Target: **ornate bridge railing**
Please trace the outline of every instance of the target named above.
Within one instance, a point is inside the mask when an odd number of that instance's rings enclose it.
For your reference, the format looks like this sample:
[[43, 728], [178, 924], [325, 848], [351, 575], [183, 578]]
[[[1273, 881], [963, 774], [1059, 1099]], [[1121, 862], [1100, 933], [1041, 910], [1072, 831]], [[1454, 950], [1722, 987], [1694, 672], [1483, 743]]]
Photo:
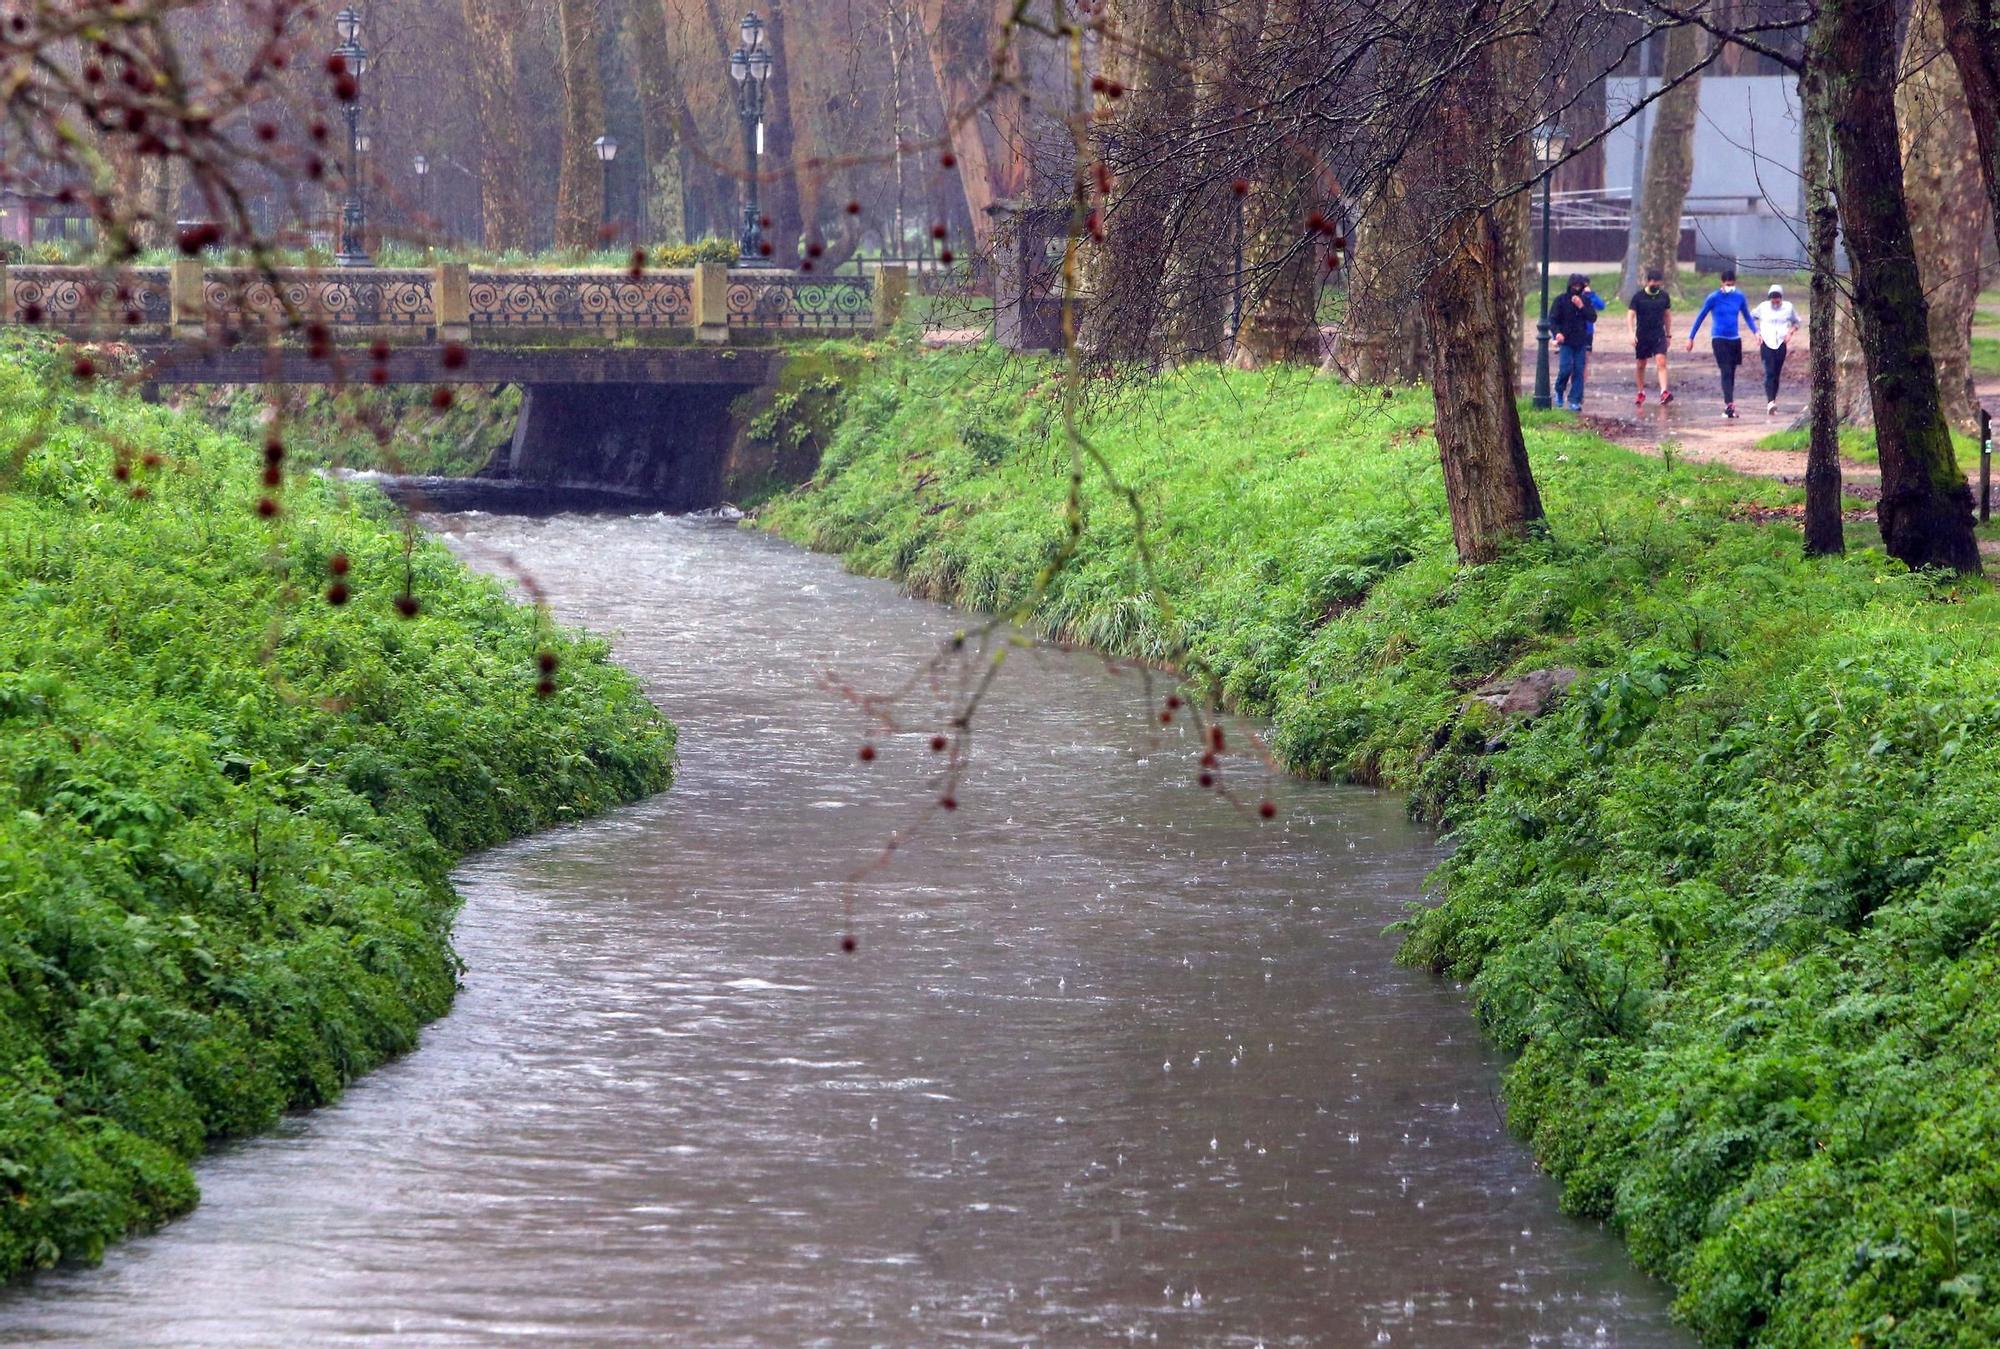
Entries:
[[893, 321], [907, 291], [907, 272], [887, 266], [874, 276], [823, 276], [767, 269], [724, 269], [720, 265], [631, 276], [625, 272], [472, 270], [459, 263], [431, 269], [301, 269], [209, 268], [187, 261], [170, 267], [101, 271], [83, 267], [17, 266], [0, 269], [0, 321], [101, 337], [204, 339], [223, 334], [281, 333], [299, 324], [325, 325], [331, 335], [533, 343], [537, 333], [681, 333], [702, 342], [725, 342], [758, 334], [868, 332]]
[[433, 271], [420, 269], [282, 270], [269, 274], [254, 268], [205, 269], [202, 279], [202, 301], [207, 323], [246, 329], [265, 327], [281, 329], [295, 321], [364, 327], [433, 327], [437, 323]]
[[635, 277], [613, 273], [474, 271], [469, 274], [469, 321], [474, 327], [634, 328], [670, 328], [694, 326], [693, 273], [665, 271]]
[[59, 329], [111, 329], [163, 325], [169, 321], [169, 271], [165, 268], [122, 269], [111, 273], [84, 267], [25, 265], [7, 267], [0, 290], [0, 312], [9, 323], [40, 324]]
[[729, 326], [753, 329], [799, 329], [830, 332], [865, 330], [873, 326], [872, 291], [868, 277], [814, 277], [809, 274], [771, 271], [735, 271], [730, 274], [726, 298]]

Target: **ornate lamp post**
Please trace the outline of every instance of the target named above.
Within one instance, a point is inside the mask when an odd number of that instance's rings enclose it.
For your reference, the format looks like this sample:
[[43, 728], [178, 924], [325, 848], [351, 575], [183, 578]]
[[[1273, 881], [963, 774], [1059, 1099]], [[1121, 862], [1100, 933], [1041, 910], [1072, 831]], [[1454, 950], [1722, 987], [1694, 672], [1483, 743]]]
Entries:
[[763, 129], [762, 123], [765, 89], [775, 63], [762, 44], [765, 23], [750, 11], [740, 24], [740, 46], [730, 57], [730, 75], [737, 85], [739, 115], [744, 123], [747, 164], [743, 226], [739, 242], [742, 266], [764, 266], [769, 248], [761, 230], [758, 185], [758, 164], [762, 149]]
[[418, 179], [418, 213], [420, 226], [428, 227], [427, 179], [430, 166], [427, 156], [420, 153], [413, 156], [412, 167]]
[[1546, 411], [1552, 406], [1549, 349], [1550, 331], [1550, 252], [1551, 198], [1550, 185], [1554, 169], [1567, 150], [1567, 132], [1559, 123], [1547, 122], [1534, 129], [1532, 141], [1535, 158], [1542, 167], [1541, 295], [1541, 316], [1537, 324], [1538, 351], [1532, 407]]
[[344, 110], [348, 133], [349, 149], [346, 198], [342, 209], [340, 247], [335, 259], [336, 265], [344, 267], [367, 267], [372, 262], [364, 247], [365, 216], [360, 190], [359, 158], [361, 149], [359, 86], [368, 65], [368, 54], [360, 39], [360, 17], [353, 8], [343, 8], [336, 17], [336, 30], [340, 41], [333, 54], [342, 58], [356, 85], [355, 97], [346, 101]]
[[612, 219], [611, 200], [611, 165], [617, 153], [619, 142], [608, 134], [595, 138], [592, 147], [601, 166], [602, 182], [601, 223], [608, 227]]

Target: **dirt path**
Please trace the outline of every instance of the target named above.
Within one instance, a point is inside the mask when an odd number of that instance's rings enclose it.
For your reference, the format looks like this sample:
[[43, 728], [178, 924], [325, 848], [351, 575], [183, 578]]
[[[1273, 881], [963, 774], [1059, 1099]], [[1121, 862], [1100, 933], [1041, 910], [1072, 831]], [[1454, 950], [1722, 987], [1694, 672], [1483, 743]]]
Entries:
[[[1600, 345], [1588, 367], [1582, 420], [1606, 438], [1637, 451], [1659, 456], [1670, 442], [1675, 457], [1726, 467], [1733, 471], [1803, 486], [1806, 463], [1804, 451], [1758, 449], [1758, 441], [1803, 421], [1809, 370], [1808, 344], [1803, 330], [1792, 341], [1775, 413], [1766, 413], [1761, 362], [1753, 339], [1746, 342], [1746, 360], [1737, 377], [1737, 419], [1724, 417], [1719, 378], [1707, 340], [1699, 340], [1692, 354], [1677, 340], [1670, 355], [1671, 405], [1659, 405], [1655, 373], [1648, 371], [1646, 403], [1635, 403], [1634, 366], [1623, 330], [1605, 334], [1600, 328]], [[1871, 502], [1880, 495], [1880, 472], [1874, 464], [1842, 459], [1842, 487], [1847, 497]], [[1988, 407], [2000, 407], [2000, 378], [1982, 377], [1976, 381], [1975, 394]], [[1533, 391], [1535, 360], [1532, 332], [1522, 356], [1523, 392]], [[1983, 540], [1980, 551], [1988, 557], [2000, 557], [2000, 540]], [[1976, 490], [1977, 463], [1965, 466]]]

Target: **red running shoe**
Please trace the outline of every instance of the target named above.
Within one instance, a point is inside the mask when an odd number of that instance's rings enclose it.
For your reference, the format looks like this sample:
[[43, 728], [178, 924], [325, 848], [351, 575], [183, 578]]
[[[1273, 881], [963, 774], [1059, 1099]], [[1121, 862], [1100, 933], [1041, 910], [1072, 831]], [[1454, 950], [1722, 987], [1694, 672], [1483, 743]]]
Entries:
[[1666, 405], [1672, 402], [1674, 396], [1671, 390], [1664, 390], [1660, 395], [1659, 400], [1662, 406]]
[[1635, 405], [1643, 407], [1646, 401], [1646, 396], [1643, 390], [1639, 390], [1637, 394]]

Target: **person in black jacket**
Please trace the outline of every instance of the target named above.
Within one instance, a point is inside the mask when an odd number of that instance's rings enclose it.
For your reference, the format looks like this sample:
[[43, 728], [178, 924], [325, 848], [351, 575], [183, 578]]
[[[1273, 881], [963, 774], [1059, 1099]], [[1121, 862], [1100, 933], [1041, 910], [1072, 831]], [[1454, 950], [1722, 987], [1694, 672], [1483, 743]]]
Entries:
[[1582, 412], [1585, 379], [1597, 311], [1588, 293], [1590, 286], [1589, 278], [1580, 272], [1571, 275], [1567, 289], [1552, 305], [1548, 321], [1558, 347], [1559, 366], [1554, 390], [1556, 403], [1574, 412]]

